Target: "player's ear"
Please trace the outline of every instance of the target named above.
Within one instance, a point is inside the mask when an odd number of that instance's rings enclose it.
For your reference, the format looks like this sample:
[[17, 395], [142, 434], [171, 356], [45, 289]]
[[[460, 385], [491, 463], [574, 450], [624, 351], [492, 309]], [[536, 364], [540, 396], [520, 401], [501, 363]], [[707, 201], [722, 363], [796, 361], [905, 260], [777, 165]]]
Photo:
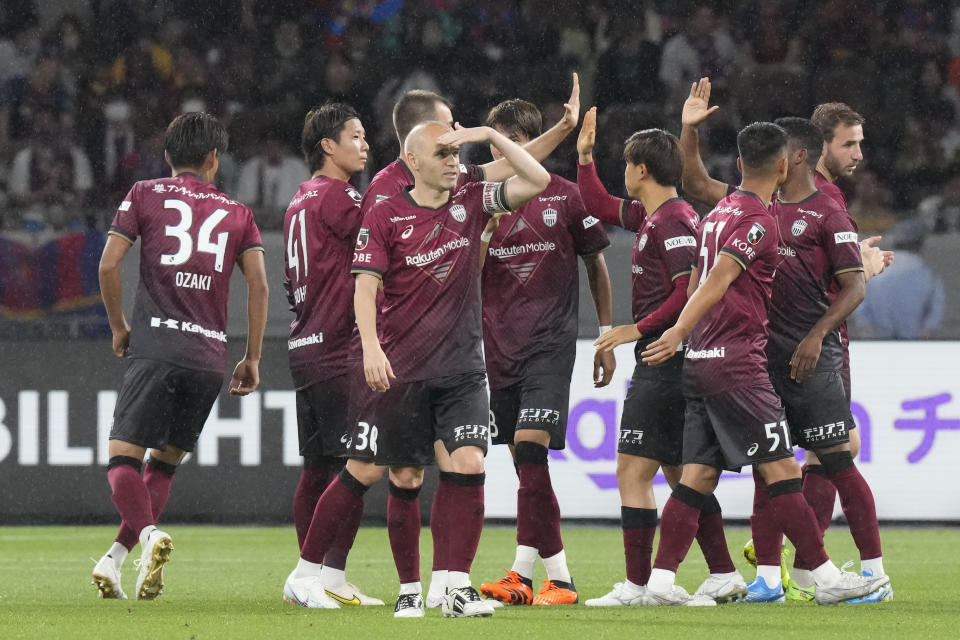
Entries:
[[172, 169], [174, 168], [169, 155], [167, 151], [164, 151], [164, 159], [167, 165]]
[[323, 138], [320, 142], [321, 147], [325, 154], [332, 156], [337, 146], [337, 142], [329, 138]]
[[742, 176], [743, 172], [741, 158], [738, 156], [736, 162], [738, 171]]

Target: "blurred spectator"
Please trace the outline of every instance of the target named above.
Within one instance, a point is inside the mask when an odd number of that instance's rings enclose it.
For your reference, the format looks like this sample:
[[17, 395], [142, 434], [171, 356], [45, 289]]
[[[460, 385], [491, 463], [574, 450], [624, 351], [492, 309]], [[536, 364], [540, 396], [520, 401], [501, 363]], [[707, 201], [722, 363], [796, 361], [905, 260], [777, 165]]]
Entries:
[[311, 178], [309, 171], [303, 160], [289, 152], [281, 140], [276, 137], [271, 127], [265, 133], [260, 152], [242, 164], [236, 195], [238, 199], [253, 210], [260, 229], [277, 230], [281, 228], [284, 214], [291, 198], [297, 191], [301, 183]]
[[924, 224], [928, 232], [939, 233], [960, 231], [960, 175], [956, 174], [945, 183], [939, 193], [930, 196], [921, 201], [917, 208], [919, 218]]
[[855, 174], [856, 194], [849, 206], [849, 213], [855, 220], [861, 233], [869, 236], [881, 234], [891, 227], [896, 220], [896, 215], [891, 207], [892, 197], [891, 191], [881, 183], [874, 172], [865, 168], [859, 168]]
[[88, 159], [81, 149], [70, 143], [69, 133], [60, 126], [56, 112], [46, 109], [35, 111], [31, 124], [32, 135], [29, 145], [14, 156], [8, 180], [8, 190], [13, 204], [19, 211], [19, 220], [30, 228], [43, 228], [46, 224], [58, 230], [70, 224], [83, 222], [86, 214], [83, 208], [86, 203], [87, 192], [93, 187], [92, 173]]
[[34, 114], [41, 110], [53, 112], [54, 116], [64, 124], [69, 124], [73, 117], [73, 104], [69, 94], [61, 79], [59, 62], [49, 54], [45, 53], [37, 57], [27, 77], [14, 76], [7, 80], [0, 93], [0, 147], [10, 140], [14, 142], [26, 140], [30, 132], [30, 126]]
[[919, 339], [935, 337], [943, 322], [945, 297], [942, 280], [924, 261], [920, 254], [927, 231], [925, 224], [919, 220], [911, 219], [898, 223], [886, 237], [897, 251], [894, 266], [882, 275], [871, 279], [867, 286], [867, 296], [855, 312], [854, 318], [862, 336], [878, 339]]
[[[647, 31], [638, 22], [617, 18], [609, 21], [609, 35], [605, 34], [600, 37], [609, 37], [609, 48], [598, 58], [595, 85], [595, 102], [601, 109], [616, 104], [639, 102], [653, 103], [663, 99], [659, 74], [661, 62], [661, 49], [659, 44], [645, 37]], [[641, 19], [650, 19], [645, 12], [637, 16]]]

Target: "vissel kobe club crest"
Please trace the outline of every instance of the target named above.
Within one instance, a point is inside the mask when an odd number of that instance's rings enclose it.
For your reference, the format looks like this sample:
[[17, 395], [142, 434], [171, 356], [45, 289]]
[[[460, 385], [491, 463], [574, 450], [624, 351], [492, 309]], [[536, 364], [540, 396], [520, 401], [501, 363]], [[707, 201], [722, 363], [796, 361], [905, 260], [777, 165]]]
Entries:
[[648, 238], [647, 234], [645, 233], [639, 238], [637, 248], [638, 252], [643, 250], [647, 242]]
[[463, 205], [458, 204], [454, 205], [450, 208], [450, 212], [453, 218], [458, 222], [464, 222], [466, 217], [466, 211]]
[[791, 230], [792, 235], [797, 236], [801, 235], [805, 230], [807, 226], [807, 222], [802, 219], [797, 219], [793, 224]]
[[549, 227], [553, 227], [557, 221], [557, 210], [549, 207], [542, 211], [542, 216], [544, 224]]

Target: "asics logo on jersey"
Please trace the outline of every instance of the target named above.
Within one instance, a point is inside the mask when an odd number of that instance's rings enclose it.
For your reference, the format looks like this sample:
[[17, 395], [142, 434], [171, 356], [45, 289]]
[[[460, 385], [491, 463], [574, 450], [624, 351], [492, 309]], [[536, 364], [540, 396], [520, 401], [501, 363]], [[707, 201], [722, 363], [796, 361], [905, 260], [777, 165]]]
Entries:
[[746, 455], [751, 457], [756, 454], [759, 448], [759, 444], [757, 443], [753, 443], [749, 448], [746, 453], [748, 454]]
[[401, 234], [401, 238], [405, 239], [409, 238], [412, 234], [414, 229], [413, 225], [408, 225]]

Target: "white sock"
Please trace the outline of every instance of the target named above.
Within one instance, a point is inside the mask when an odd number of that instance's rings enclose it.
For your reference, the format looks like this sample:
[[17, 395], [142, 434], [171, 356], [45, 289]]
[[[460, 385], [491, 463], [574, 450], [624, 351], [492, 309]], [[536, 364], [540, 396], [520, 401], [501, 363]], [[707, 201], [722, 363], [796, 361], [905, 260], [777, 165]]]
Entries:
[[799, 587], [806, 589], [814, 586], [815, 582], [811, 570], [793, 568], [792, 579]]
[[441, 596], [446, 594], [447, 586], [447, 570], [436, 570], [432, 572], [430, 585], [428, 594], [431, 596]]
[[880, 576], [885, 575], [883, 566], [882, 557], [878, 557], [873, 559], [861, 560], [861, 571], [869, 572], [874, 576]]
[[542, 559], [548, 580], [553, 581], [558, 581], [570, 583], [572, 579], [566, 562], [565, 551], [563, 550], [550, 557]]
[[538, 555], [537, 549], [533, 547], [522, 545], [518, 545], [516, 549], [516, 556], [511, 570], [519, 574], [523, 577], [528, 579], [532, 579], [534, 570], [534, 564]]
[[401, 584], [399, 595], [414, 594], [422, 594], [422, 589], [420, 581], [417, 582]]
[[732, 572], [716, 573], [711, 573], [709, 576], [722, 579], [733, 579], [738, 573], [736, 570]]
[[470, 578], [468, 573], [456, 571], [448, 571], [447, 576], [447, 588], [451, 590], [470, 586]]
[[628, 579], [624, 581], [624, 590], [627, 595], [635, 597], [641, 593], [643, 589], [643, 585], [637, 585], [633, 583]]
[[779, 565], [775, 566], [769, 565], [757, 565], [757, 578], [763, 578], [768, 588], [776, 588], [781, 582], [781, 569]]
[[151, 534], [158, 529], [155, 525], [149, 525], [143, 528], [139, 535], [139, 540], [142, 547], [146, 545], [144, 544], [148, 541], [150, 534]]
[[816, 586], [831, 586], [836, 583], [842, 572], [829, 560], [811, 571]]
[[313, 576], [321, 577], [322, 573], [323, 564], [314, 563], [307, 561], [301, 557], [298, 561], [294, 574], [294, 578], [303, 578]]
[[676, 572], [655, 568], [652, 569], [650, 577], [647, 584], [647, 588], [654, 591], [662, 593], [670, 591], [675, 582]]
[[114, 542], [106, 554], [111, 557], [116, 567], [120, 568], [125, 560], [129, 552], [127, 548], [118, 542]]
[[323, 565], [321, 570], [320, 577], [324, 588], [328, 589], [340, 587], [346, 583], [345, 574], [345, 570], [337, 569]]

